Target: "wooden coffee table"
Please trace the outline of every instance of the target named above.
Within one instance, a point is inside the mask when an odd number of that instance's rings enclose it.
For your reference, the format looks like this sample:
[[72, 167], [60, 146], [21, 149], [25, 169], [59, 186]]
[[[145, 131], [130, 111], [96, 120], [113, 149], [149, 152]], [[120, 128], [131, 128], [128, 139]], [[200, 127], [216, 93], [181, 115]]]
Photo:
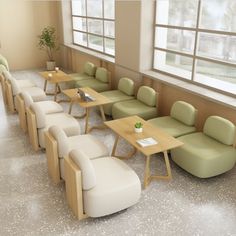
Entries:
[[87, 102], [82, 100], [78, 94], [78, 88], [72, 89], [63, 90], [62, 93], [69, 97], [70, 101], [69, 114], [71, 114], [73, 104], [78, 104], [86, 110], [85, 115], [83, 115], [77, 118], [82, 118], [86, 116], [85, 131], [85, 133], [87, 133], [93, 129], [96, 128], [104, 128], [107, 126], [97, 126], [89, 127], [89, 121], [90, 109], [97, 106], [99, 107], [103, 121], [106, 121], [106, 119], [103, 108], [103, 105], [113, 102], [111, 100], [92, 89], [88, 87], [84, 87], [79, 89], [88, 94], [94, 98], [94, 101], [91, 101]]
[[[47, 71], [39, 72], [39, 73], [44, 79], [45, 80], [44, 85], [44, 91], [45, 91], [47, 95], [54, 95], [54, 101], [58, 100], [57, 99], [57, 94], [60, 93], [61, 93], [60, 83], [72, 81], [74, 79], [70, 77], [70, 76], [63, 72], [64, 71], [59, 70], [58, 72], [54, 71]], [[48, 93], [46, 92], [47, 88], [47, 84], [48, 82], [54, 84], [55, 86], [54, 93]], [[51, 72], [52, 76], [50, 79], [49, 75]]]
[[[163, 179], [170, 180], [172, 177], [168, 154], [168, 150], [181, 146], [183, 143], [169, 135], [160, 129], [154, 126], [148, 122], [137, 116], [128, 117], [119, 119], [105, 122], [108, 127], [116, 133], [116, 137], [112, 152], [112, 156], [125, 159], [129, 158], [138, 150], [146, 156], [146, 162], [144, 180], [144, 188], [148, 186], [148, 185], [152, 179]], [[163, 152], [167, 171], [167, 176], [151, 175], [150, 170], [150, 161], [151, 155], [157, 153]], [[120, 137], [124, 139], [134, 147], [134, 151], [125, 157], [115, 155], [118, 142]], [[136, 141], [140, 139], [148, 138], [151, 137], [157, 141], [158, 143], [154, 145], [146, 147], [141, 147]], [[137, 122], [141, 122], [143, 125], [143, 133], [134, 133], [134, 124]]]

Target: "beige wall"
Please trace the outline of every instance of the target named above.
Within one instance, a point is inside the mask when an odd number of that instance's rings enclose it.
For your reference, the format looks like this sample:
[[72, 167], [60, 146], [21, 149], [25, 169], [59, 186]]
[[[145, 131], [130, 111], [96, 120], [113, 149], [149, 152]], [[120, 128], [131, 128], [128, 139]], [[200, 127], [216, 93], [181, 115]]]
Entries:
[[37, 45], [37, 35], [39, 35], [43, 27], [51, 25], [57, 28], [58, 20], [58, 3], [53, 1], [35, 1], [13, 0], [0, 0], [0, 44], [1, 42], [0, 52], [8, 59], [11, 70], [20, 70], [24, 69], [44, 67], [47, 59], [46, 54], [43, 52], [38, 50]]

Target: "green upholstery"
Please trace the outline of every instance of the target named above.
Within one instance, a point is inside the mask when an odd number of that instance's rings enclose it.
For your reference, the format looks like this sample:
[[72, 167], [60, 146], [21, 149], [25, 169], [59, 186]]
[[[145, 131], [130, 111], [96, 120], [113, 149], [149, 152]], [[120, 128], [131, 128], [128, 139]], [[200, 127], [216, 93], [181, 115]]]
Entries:
[[144, 103], [149, 106], [153, 107], [156, 106], [156, 94], [155, 90], [147, 86], [141, 86], [138, 91], [137, 98], [140, 101]]
[[96, 67], [93, 63], [89, 62], [86, 62], [84, 66], [84, 74], [88, 75], [89, 76], [94, 76], [96, 72]]
[[164, 116], [166, 117], [160, 117], [152, 119], [147, 122], [149, 122], [155, 126], [156, 126], [164, 131], [170, 135], [176, 138], [180, 136], [192, 133], [196, 131], [196, 128], [193, 126], [188, 126], [177, 120], [169, 116]]
[[134, 99], [131, 100], [115, 103], [112, 108], [112, 115], [113, 119], [117, 119], [129, 116], [136, 115], [146, 120], [153, 118], [157, 116], [157, 108], [155, 107], [148, 106], [138, 100]]
[[134, 96], [134, 83], [131, 79], [127, 78], [121, 78], [119, 81], [118, 86], [118, 90], [107, 91], [100, 93], [103, 95], [109, 98], [112, 102], [103, 106], [105, 114], [111, 116], [112, 114], [112, 107], [114, 103], [128, 100], [133, 99], [134, 99], [133, 94]]
[[233, 168], [235, 164], [236, 158], [236, 150], [231, 146], [226, 145], [219, 142], [211, 138], [203, 133], [195, 133], [187, 135], [177, 138], [185, 144], [178, 148], [171, 150], [171, 155], [174, 162], [182, 168], [193, 175], [202, 178], [206, 178], [215, 176], [223, 173]]
[[108, 83], [104, 83], [98, 80], [93, 78], [94, 79], [89, 79], [78, 81], [76, 81], [75, 86], [79, 88], [82, 87], [89, 87], [93, 89], [98, 92], [101, 92], [109, 90], [110, 88]]
[[75, 81], [83, 80], [95, 78], [84, 73], [72, 73], [74, 74], [69, 74], [73, 79]]
[[231, 145], [234, 143], [235, 139], [235, 135], [236, 129], [233, 123], [221, 117], [215, 116], [210, 116], [206, 121], [204, 127], [203, 132], [210, 137], [215, 139], [220, 142], [226, 145]]
[[110, 91], [107, 91], [100, 93], [110, 99], [113, 102], [108, 104], [107, 104], [103, 106], [105, 114], [111, 116], [112, 114], [112, 107], [114, 104], [115, 103], [123, 101], [125, 101], [130, 100], [135, 98], [133, 96], [129, 96], [122, 92], [118, 90], [114, 90]]
[[5, 67], [9, 72], [9, 66], [7, 61], [5, 57], [3, 57], [0, 53], [0, 65], [6, 66]]
[[133, 96], [134, 94], [134, 83], [131, 79], [124, 77], [120, 79], [118, 85], [118, 90], [122, 91], [124, 93], [129, 96]]
[[109, 71], [108, 73], [107, 69], [100, 67], [98, 67], [96, 71], [95, 78], [100, 81], [104, 83], [108, 83], [109, 81]]
[[170, 116], [175, 119], [181, 122], [186, 125], [191, 126], [193, 126], [195, 123], [197, 112], [197, 111], [192, 105], [182, 101], [178, 101], [174, 103], [171, 109], [171, 111]]
[[4, 74], [2, 73], [7, 71], [6, 67], [1, 64], [0, 65], [0, 74]]

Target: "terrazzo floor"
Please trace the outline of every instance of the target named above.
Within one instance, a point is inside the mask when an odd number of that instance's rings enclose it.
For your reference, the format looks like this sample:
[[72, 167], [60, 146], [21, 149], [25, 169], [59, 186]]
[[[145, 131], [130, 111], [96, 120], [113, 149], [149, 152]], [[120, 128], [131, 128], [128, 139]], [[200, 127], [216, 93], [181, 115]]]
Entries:
[[[88, 235], [127, 235], [131, 236], [136, 235], [215, 235], [236, 235], [236, 167], [227, 173], [217, 177], [205, 180], [198, 179], [190, 175], [171, 162], [173, 181], [153, 181], [142, 193], [139, 203], [128, 209], [112, 215], [96, 219], [86, 219], [79, 222], [73, 215], [66, 203], [64, 183], [60, 183], [59, 186], [54, 185], [48, 176], [45, 155], [45, 151], [34, 152], [30, 145], [28, 136], [21, 131], [17, 114], [10, 114], [4, 106], [2, 97], [0, 93], [0, 235]], [[138, 152], [132, 159], [126, 161], [137, 173], [141, 181], [143, 180], [144, 162], [144, 156]], [[93, 131], [92, 134], [104, 141], [111, 151], [114, 141], [114, 136], [109, 129]], [[37, 75], [36, 71], [23, 71], [12, 73], [17, 79], [32, 78], [39, 86], [43, 87], [43, 80]], [[151, 163], [153, 171], [165, 172], [165, 168], [162, 156], [154, 156]], [[118, 147], [119, 152], [126, 153], [130, 148], [127, 143], [121, 142]], [[101, 121], [99, 114], [96, 110], [92, 112], [92, 123]], [[73, 107], [73, 114], [82, 112], [78, 107]], [[68, 112], [68, 103], [63, 103], [64, 110]], [[78, 120], [83, 128], [85, 120]]]

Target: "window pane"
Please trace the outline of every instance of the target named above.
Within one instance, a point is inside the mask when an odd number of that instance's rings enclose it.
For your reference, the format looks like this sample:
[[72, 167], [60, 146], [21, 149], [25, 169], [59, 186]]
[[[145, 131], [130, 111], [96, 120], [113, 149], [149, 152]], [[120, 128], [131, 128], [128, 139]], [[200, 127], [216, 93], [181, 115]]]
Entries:
[[91, 48], [99, 51], [103, 51], [103, 38], [98, 36], [88, 34], [90, 35], [88, 35], [89, 43], [89, 48]]
[[236, 32], [236, 19], [235, 15], [236, 9], [236, 1], [234, 0], [202, 0], [202, 11], [200, 27], [205, 29], [209, 29], [227, 31]]
[[161, 24], [166, 24], [178, 26], [193, 27], [197, 26], [196, 25], [197, 14], [198, 0], [168, 0], [157, 0], [156, 11], [156, 23]]
[[104, 0], [104, 18], [109, 19], [114, 19], [115, 11], [115, 1], [113, 0]]
[[102, 35], [103, 33], [103, 29], [102, 20], [98, 20], [88, 19], [88, 31], [91, 33]]
[[111, 55], [115, 55], [115, 41], [112, 39], [105, 38], [105, 51], [106, 53]]
[[87, 12], [88, 16], [93, 17], [98, 17], [102, 18], [102, 0], [87, 0]]
[[77, 17], [73, 17], [73, 29], [77, 30], [86, 31], [86, 20], [85, 18]]
[[85, 33], [77, 32], [75, 31], [73, 32], [74, 36], [74, 43], [84, 46], [87, 46], [87, 34]]
[[199, 36], [199, 40], [198, 55], [206, 57], [214, 58], [215, 59], [222, 60], [230, 62], [236, 62], [236, 37], [224, 35], [211, 34], [205, 33], [200, 33]]
[[234, 66], [221, 65], [221, 64], [214, 63], [201, 60], [197, 60], [196, 72], [195, 81], [213, 87], [236, 94], [236, 67]]
[[169, 29], [162, 27], [158, 27], [156, 28], [155, 37], [155, 46], [160, 48], [176, 50], [176, 51], [185, 52], [193, 54], [195, 38], [195, 32], [191, 31], [175, 29]]
[[193, 59], [188, 57], [183, 56], [158, 50], [155, 50], [154, 59], [154, 67], [155, 69], [163, 71], [179, 76], [190, 80], [191, 78], [191, 73], [192, 69]]
[[72, 0], [72, 14], [75, 15], [84, 16], [86, 15], [85, 4], [85, 0]]
[[113, 37], [114, 39], [114, 22], [112, 21], [104, 21], [104, 31], [105, 29], [104, 35], [108, 37]]

